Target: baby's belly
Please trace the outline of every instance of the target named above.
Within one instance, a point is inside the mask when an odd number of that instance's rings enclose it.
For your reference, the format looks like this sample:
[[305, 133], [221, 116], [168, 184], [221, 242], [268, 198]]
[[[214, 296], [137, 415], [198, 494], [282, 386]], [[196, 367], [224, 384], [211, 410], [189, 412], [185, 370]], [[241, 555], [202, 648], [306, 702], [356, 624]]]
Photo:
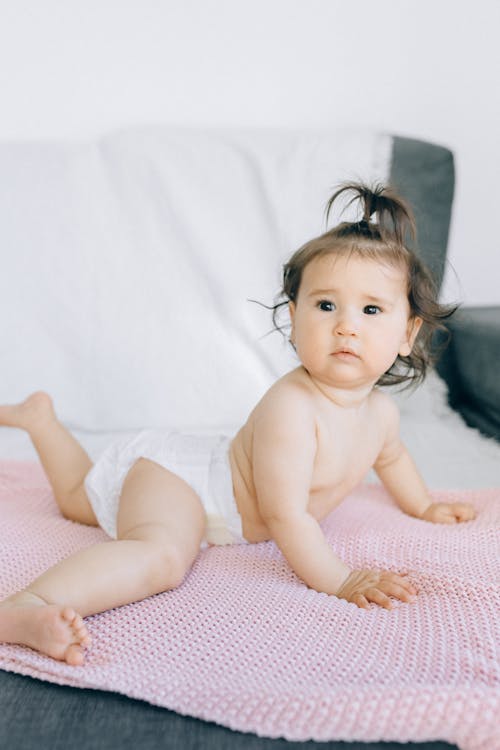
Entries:
[[361, 472], [357, 471], [343, 477], [337, 481], [333, 481], [320, 487], [313, 488], [310, 493], [309, 498], [308, 511], [316, 520], [321, 521], [340, 505], [345, 498], [362, 482], [365, 477], [367, 472]]
[[237, 445], [238, 435], [231, 444], [229, 455], [233, 485], [233, 492], [238, 511], [241, 517], [243, 536], [247, 541], [255, 543], [272, 539], [270, 532], [259, 512], [256, 496], [253, 486], [250, 467], [245, 465], [247, 461], [246, 456], [241, 455], [241, 448]]
[[[259, 512], [257, 500], [250, 469], [246, 470], [240, 466], [241, 459], [238, 455], [238, 446], [234, 446], [234, 441], [229, 454], [233, 481], [233, 490], [236, 504], [242, 520], [243, 535], [247, 541], [256, 543], [273, 539], [269, 529]], [[343, 499], [361, 480], [357, 477], [350, 477], [349, 479], [339, 483], [314, 489], [310, 492], [307, 510], [316, 520], [321, 521], [341, 503]]]

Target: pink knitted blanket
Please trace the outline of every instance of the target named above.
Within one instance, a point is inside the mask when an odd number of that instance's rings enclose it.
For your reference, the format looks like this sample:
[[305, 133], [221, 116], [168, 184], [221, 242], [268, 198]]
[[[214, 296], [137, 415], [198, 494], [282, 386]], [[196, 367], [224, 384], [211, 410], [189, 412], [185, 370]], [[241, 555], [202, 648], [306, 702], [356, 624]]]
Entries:
[[[274, 542], [210, 548], [201, 553], [181, 588], [86, 619], [94, 642], [82, 667], [71, 667], [24, 647], [0, 644], [0, 668], [61, 684], [114, 691], [188, 715], [261, 736], [293, 740], [426, 741], [441, 739], [456, 744], [463, 750], [500, 750], [500, 672], [498, 650], [500, 637], [499, 552], [500, 490], [432, 493], [439, 501], [468, 500], [480, 511], [475, 521], [455, 526], [435, 525], [405, 516], [381, 488], [363, 485], [322, 523], [327, 540], [351, 567], [377, 567], [407, 572], [420, 593], [413, 604], [396, 602], [392, 612], [371, 604], [370, 611], [307, 588], [292, 572]], [[30, 462], [0, 462], [0, 598], [18, 590], [51, 565], [75, 551], [107, 538], [103, 531], [62, 519], [40, 466]]]

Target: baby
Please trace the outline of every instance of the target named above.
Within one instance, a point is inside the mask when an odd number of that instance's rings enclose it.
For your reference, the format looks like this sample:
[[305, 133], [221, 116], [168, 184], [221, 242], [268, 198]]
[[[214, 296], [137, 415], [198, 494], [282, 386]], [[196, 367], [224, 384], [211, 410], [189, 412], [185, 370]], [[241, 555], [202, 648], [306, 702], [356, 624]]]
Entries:
[[90, 637], [82, 618], [180, 586], [201, 549], [209, 544], [255, 543], [273, 539], [296, 574], [310, 587], [367, 609], [372, 603], [391, 610], [391, 597], [410, 603], [417, 593], [404, 574], [372, 569], [350, 570], [325, 540], [320, 523], [358, 485], [372, 466], [403, 513], [434, 523], [457, 523], [475, 518], [473, 507], [464, 503], [433, 503], [413, 462], [399, 437], [399, 413], [394, 401], [377, 386], [422, 380], [430, 360], [429, 343], [432, 333], [455, 309], [438, 304], [430, 275], [404, 241], [415, 225], [408, 205], [392, 189], [354, 184], [342, 186], [327, 203], [327, 218], [333, 202], [352, 193], [362, 208], [362, 220], [342, 223], [302, 246], [284, 266], [283, 301], [273, 307], [273, 321], [280, 305], [288, 305], [291, 321], [290, 341], [301, 363], [269, 388], [234, 438], [192, 436], [146, 429], [134, 438], [112, 444], [94, 466], [81, 446], [57, 419], [49, 395], [37, 391], [20, 404], [0, 407], [0, 423], [27, 430], [38, 453], [60, 509], [67, 519], [104, 528], [110, 539], [77, 552], [49, 569], [23, 590], [0, 602], [0, 641], [23, 644], [73, 665], [82, 665]]

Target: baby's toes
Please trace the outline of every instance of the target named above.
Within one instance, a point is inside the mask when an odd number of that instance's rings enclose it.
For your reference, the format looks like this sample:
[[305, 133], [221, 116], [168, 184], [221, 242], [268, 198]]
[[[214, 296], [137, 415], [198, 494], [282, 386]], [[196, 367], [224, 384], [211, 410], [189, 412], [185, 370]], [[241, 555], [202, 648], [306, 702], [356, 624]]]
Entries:
[[85, 627], [83, 619], [78, 613], [76, 613], [71, 623], [73, 629], [77, 630], [83, 627]]
[[74, 666], [78, 666], [82, 665], [84, 661], [84, 657], [83, 650], [81, 646], [77, 644], [70, 644], [66, 650], [65, 655], [65, 661], [70, 665]]
[[61, 614], [71, 628], [76, 640], [83, 646], [90, 646], [91, 640], [87, 628], [81, 616], [70, 607], [65, 607]]
[[91, 644], [91, 637], [88, 632], [85, 626], [75, 631], [75, 635], [81, 645], [88, 648]]
[[86, 646], [90, 645], [91, 639], [86, 626], [83, 619], [80, 615], [76, 614], [76, 615], [72, 623], [71, 623], [73, 631], [78, 640], [81, 644]]
[[77, 612], [76, 614], [75, 610], [70, 607], [64, 607], [61, 612], [62, 617], [67, 623], [72, 624], [76, 617], [77, 617]]

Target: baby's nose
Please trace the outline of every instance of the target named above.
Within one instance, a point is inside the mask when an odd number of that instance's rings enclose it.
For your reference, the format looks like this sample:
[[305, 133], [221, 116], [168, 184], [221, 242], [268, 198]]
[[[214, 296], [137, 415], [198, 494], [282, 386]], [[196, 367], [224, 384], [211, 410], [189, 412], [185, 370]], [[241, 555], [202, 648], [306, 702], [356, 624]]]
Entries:
[[358, 328], [355, 320], [352, 316], [348, 316], [344, 315], [342, 318], [337, 321], [335, 327], [335, 331], [336, 335], [341, 336], [353, 336], [357, 334]]

